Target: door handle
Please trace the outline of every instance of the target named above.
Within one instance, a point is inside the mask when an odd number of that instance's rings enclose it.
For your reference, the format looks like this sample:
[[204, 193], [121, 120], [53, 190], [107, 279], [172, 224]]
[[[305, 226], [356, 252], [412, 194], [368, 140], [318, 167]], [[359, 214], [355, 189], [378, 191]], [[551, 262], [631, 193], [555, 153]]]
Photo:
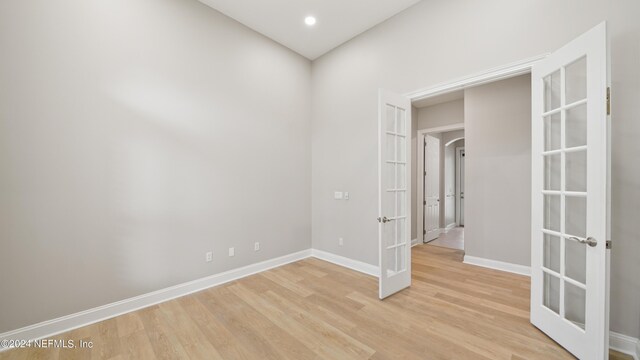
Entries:
[[389, 222], [392, 220], [390, 219], [389, 219], [385, 216], [381, 218], [379, 217], [377, 218], [378, 222], [385, 223]]
[[597, 245], [597, 241], [595, 238], [591, 237], [587, 237], [586, 239], [582, 239], [577, 237], [571, 237], [568, 239], [572, 240], [577, 241], [577, 242], [589, 245], [590, 247], [594, 247]]

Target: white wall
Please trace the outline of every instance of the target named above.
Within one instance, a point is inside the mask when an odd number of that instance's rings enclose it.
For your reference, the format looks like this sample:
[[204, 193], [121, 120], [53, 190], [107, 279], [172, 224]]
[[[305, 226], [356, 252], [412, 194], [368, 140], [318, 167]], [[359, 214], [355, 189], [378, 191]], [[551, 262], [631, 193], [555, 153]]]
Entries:
[[462, 123], [464, 122], [464, 99], [459, 99], [421, 108], [418, 109], [418, 119], [417, 128], [418, 130], [438, 127], [455, 124]]
[[[0, 250], [0, 332], [65, 315], [310, 247], [310, 62], [194, 0], [106, 0], [84, 1], [7, 0], [0, 2]], [[214, 251], [213, 263], [205, 263], [205, 251]], [[233, 245], [237, 256], [229, 258], [226, 250]], [[253, 252], [253, 242], [261, 241], [261, 251]]]
[[[611, 43], [613, 94], [613, 231], [611, 307], [612, 311], [611, 329], [635, 337], [640, 337], [640, 279], [635, 274], [640, 273], [640, 244], [636, 220], [640, 194], [640, 163], [635, 160], [640, 151], [640, 108], [636, 105], [640, 94], [640, 22], [637, 17], [640, 12], [640, 2], [633, 0], [525, 0], [517, 1], [431, 0], [421, 2], [337, 48], [312, 63], [312, 225], [313, 247], [372, 264], [378, 264], [377, 205], [377, 93], [379, 88], [405, 93], [552, 51], [604, 20], [608, 20]], [[332, 191], [338, 188], [350, 189], [353, 195], [349, 203], [331, 200]], [[340, 247], [336, 238], [345, 237], [345, 245]]]
[[465, 90], [465, 255], [495, 260], [529, 266], [531, 257], [531, 81], [529, 74]]

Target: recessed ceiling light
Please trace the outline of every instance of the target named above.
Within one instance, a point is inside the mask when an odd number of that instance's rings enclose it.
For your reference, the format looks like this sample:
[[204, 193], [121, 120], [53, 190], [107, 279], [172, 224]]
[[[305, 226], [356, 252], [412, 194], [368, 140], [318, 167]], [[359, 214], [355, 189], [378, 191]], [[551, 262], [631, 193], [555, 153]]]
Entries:
[[316, 18], [312, 16], [307, 16], [304, 21], [305, 21], [305, 24], [309, 26], [312, 26], [316, 24]]

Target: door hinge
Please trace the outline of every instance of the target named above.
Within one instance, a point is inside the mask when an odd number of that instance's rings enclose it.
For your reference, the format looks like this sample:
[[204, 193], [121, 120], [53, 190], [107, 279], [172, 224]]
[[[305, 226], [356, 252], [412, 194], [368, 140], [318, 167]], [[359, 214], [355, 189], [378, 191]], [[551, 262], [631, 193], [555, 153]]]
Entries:
[[606, 97], [607, 115], [611, 115], [611, 96], [610, 87], [607, 87]]
[[426, 199], [424, 202], [423, 200], [423, 205], [426, 205], [427, 204]]
[[423, 234], [426, 235], [427, 231], [425, 230], [423, 230]]
[[606, 249], [611, 249], [612, 247], [612, 242], [611, 240], [607, 240], [606, 243]]

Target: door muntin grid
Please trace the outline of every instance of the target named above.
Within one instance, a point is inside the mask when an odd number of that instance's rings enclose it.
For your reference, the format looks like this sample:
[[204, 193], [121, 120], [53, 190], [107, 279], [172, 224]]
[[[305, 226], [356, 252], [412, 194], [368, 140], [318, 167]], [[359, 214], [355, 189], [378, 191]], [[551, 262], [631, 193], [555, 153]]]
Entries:
[[383, 202], [384, 206], [384, 215], [390, 220], [383, 225], [383, 235], [387, 261], [386, 268], [386, 276], [391, 277], [407, 270], [407, 265], [408, 227], [407, 210], [407, 154], [407, 121], [406, 110], [387, 103], [386, 108], [385, 138], [386, 142], [385, 160], [384, 164], [385, 170], [385, 185]]
[[541, 232], [543, 252], [542, 263], [543, 279], [542, 304], [560, 317], [583, 331], [585, 330], [585, 311], [587, 284], [586, 273], [586, 245], [571, 239], [572, 237], [587, 238], [587, 156], [588, 152], [587, 135], [587, 83], [586, 79], [587, 57], [582, 57], [543, 77], [543, 112], [541, 121], [543, 121], [543, 192], [543, 227]]

